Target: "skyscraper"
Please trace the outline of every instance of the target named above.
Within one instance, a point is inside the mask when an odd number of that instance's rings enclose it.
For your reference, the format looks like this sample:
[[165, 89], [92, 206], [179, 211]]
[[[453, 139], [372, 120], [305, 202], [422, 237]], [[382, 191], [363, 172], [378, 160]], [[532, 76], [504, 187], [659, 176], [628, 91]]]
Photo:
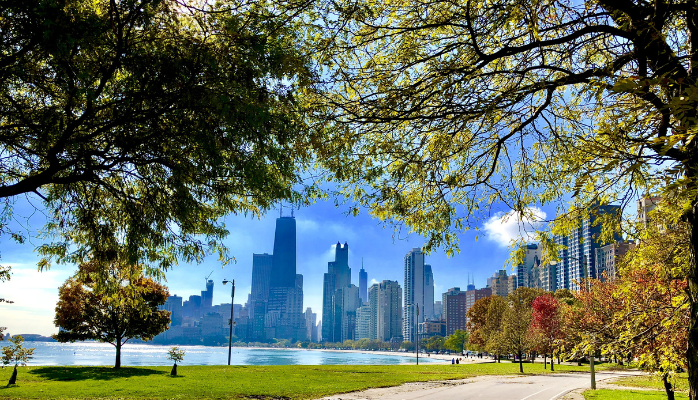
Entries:
[[327, 342], [337, 342], [340, 336], [341, 328], [338, 324], [342, 323], [342, 317], [336, 315], [336, 309], [334, 300], [337, 290], [345, 287], [349, 287], [351, 283], [351, 270], [348, 264], [348, 258], [349, 248], [347, 242], [342, 246], [339, 241], [335, 248], [335, 260], [328, 263], [328, 272], [324, 274], [323, 300], [322, 317], [322, 341]]
[[404, 257], [404, 285], [403, 336], [405, 341], [412, 341], [415, 339], [416, 323], [416, 306], [419, 307], [418, 323], [423, 322], [427, 316], [429, 319], [433, 314], [434, 299], [433, 278], [431, 267], [424, 264], [424, 256], [420, 248], [414, 248]]
[[296, 223], [293, 214], [288, 217], [281, 216], [276, 220], [276, 224], [273, 255], [270, 270], [270, 279], [267, 309], [265, 316], [265, 335], [266, 339], [274, 338], [304, 340], [306, 336], [305, 321], [303, 314], [303, 276], [296, 274]]
[[442, 294], [443, 314], [445, 316], [446, 326], [446, 335], [452, 335], [457, 329], [464, 330], [466, 326], [466, 291], [461, 291], [459, 287], [454, 287]]
[[211, 309], [213, 304], [213, 288], [214, 284], [213, 280], [206, 280], [205, 283], [206, 290], [201, 292], [201, 306], [206, 310], [203, 312], [210, 312], [209, 309]]
[[536, 268], [533, 275], [533, 268], [539, 265], [539, 261], [541, 257], [541, 250], [537, 244], [527, 244], [524, 248], [525, 253], [523, 262], [517, 266], [517, 287], [522, 287], [535, 288], [540, 285], [539, 278], [539, 272]]
[[364, 303], [368, 301], [367, 296], [367, 274], [363, 267], [363, 265], [361, 269], [359, 272], [359, 285], [360, 297]]
[[306, 333], [306, 339], [312, 342], [317, 342], [317, 335], [316, 322], [317, 314], [312, 312], [312, 309], [308, 306], [305, 312], [306, 328], [307, 335]]
[[294, 287], [296, 274], [296, 222], [293, 216], [288, 217], [280, 216], [276, 221], [275, 235], [271, 273], [270, 287]]
[[432, 319], [435, 313], [434, 310], [434, 282], [432, 268], [430, 264], [424, 264], [424, 286], [423, 315], [423, 320]]
[[[253, 254], [252, 280], [251, 289], [251, 301], [264, 304], [264, 309], [266, 309], [269, 296], [270, 281], [273, 256], [266, 253], [264, 254]], [[251, 309], [249, 312], [249, 318], [256, 318], [255, 311], [256, 307], [251, 304]], [[264, 319], [264, 315], [259, 317]]]
[[[604, 221], [610, 222], [611, 219], [616, 222], [620, 219], [621, 207], [614, 205], [598, 205], [591, 209], [589, 215], [581, 220], [579, 226], [572, 229], [568, 236], [562, 235], [555, 235], [554, 239], [556, 244], [567, 246], [558, 253], [560, 261], [557, 265], [557, 288], [566, 289], [576, 291], [580, 289], [580, 283], [587, 278], [598, 278], [596, 274], [595, 255], [596, 249], [611, 242], [601, 242], [602, 225]], [[619, 235], [615, 234], [612, 242], [622, 239]]]
[[402, 335], [402, 323], [401, 306], [402, 302], [401, 287], [397, 281], [384, 280], [380, 283], [372, 286], [377, 288], [374, 292], [370, 289], [371, 297], [376, 291], [376, 307], [371, 307], [373, 311], [376, 309], [376, 339], [384, 341], [389, 341], [393, 338], [400, 338]]

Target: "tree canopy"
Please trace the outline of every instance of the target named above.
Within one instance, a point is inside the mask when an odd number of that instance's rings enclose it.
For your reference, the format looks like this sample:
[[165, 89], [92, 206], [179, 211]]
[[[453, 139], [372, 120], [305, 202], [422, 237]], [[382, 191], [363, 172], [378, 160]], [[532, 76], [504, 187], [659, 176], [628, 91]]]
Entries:
[[165, 302], [169, 294], [167, 288], [151, 279], [144, 277], [142, 266], [129, 264], [117, 261], [107, 264], [93, 260], [80, 265], [76, 276], [69, 278], [59, 289], [59, 298], [56, 308], [55, 325], [61, 328], [54, 338], [60, 342], [95, 340], [112, 344], [116, 348], [115, 368], [121, 367], [121, 348], [129, 339], [136, 338], [147, 341], [168, 329], [170, 322], [170, 312], [158, 309]]
[[45, 232], [50, 242], [40, 248], [44, 267], [51, 260], [81, 262], [87, 257], [111, 259], [116, 247], [125, 246], [128, 262], [153, 262], [166, 269], [180, 258], [193, 261], [212, 251], [229, 260], [219, 240], [228, 233], [219, 218], [233, 212], [258, 215], [280, 200], [299, 201], [293, 185], [299, 182], [298, 171], [308, 158], [305, 123], [294, 94], [309, 82], [308, 60], [301, 57], [290, 17], [267, 2], [228, 1], [197, 8], [184, 2], [160, 0], [58, 0], [12, 0], [4, 2], [0, 14], [0, 193], [3, 231], [22, 241], [26, 232], [10, 231], [6, 223], [18, 195], [41, 201], [49, 219]]
[[[327, 139], [318, 143], [319, 159], [347, 197], [370, 210], [371, 215], [402, 224], [427, 237], [426, 250], [441, 246], [449, 253], [457, 249], [457, 233], [479, 226], [479, 221], [496, 210], [513, 210], [522, 220], [538, 220], [535, 206], [555, 205], [558, 214], [541, 227], [543, 233], [566, 234], [598, 204], [617, 203], [624, 207], [645, 195], [673, 196], [680, 206], [676, 217], [691, 224], [689, 245], [693, 258], [688, 272], [690, 291], [697, 294], [697, 65], [697, 1], [687, 0], [597, 0], [588, 2], [539, 0], [435, 1], [319, 1], [316, 60], [325, 77], [324, 88], [309, 100], [325, 123]], [[692, 295], [693, 303], [688, 330], [691, 398], [697, 398], [697, 303]], [[620, 225], [618, 221], [605, 221], [601, 239], [611, 238]], [[545, 258], [556, 259], [555, 246], [542, 235], [539, 240], [545, 247]]]

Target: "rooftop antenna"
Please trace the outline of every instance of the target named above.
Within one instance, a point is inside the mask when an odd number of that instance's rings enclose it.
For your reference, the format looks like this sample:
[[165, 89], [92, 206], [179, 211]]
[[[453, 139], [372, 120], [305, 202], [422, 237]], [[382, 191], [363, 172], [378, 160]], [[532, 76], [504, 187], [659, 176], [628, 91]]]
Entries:
[[291, 212], [291, 216], [293, 219], [294, 215], [294, 211], [292, 208]]
[[282, 214], [283, 210], [282, 204], [280, 207], [280, 218], [282, 218]]

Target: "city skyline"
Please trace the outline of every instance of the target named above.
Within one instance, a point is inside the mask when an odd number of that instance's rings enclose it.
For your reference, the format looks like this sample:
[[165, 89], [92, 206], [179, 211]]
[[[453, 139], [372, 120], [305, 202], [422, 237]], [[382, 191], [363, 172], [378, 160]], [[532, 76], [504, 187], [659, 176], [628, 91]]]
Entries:
[[[349, 266], [352, 270], [351, 283], [359, 286], [359, 271], [363, 264], [368, 276], [367, 287], [387, 279], [403, 283], [403, 257], [411, 248], [423, 246], [423, 238], [417, 234], [396, 233], [390, 227], [384, 228], [381, 222], [362, 213], [356, 217], [348, 217], [330, 202], [323, 202], [296, 211], [297, 231], [297, 272], [304, 275], [304, 310], [309, 306], [321, 319], [323, 274], [327, 269], [327, 262], [333, 260], [334, 245], [339, 241], [350, 243]], [[272, 254], [275, 224], [279, 210], [272, 210], [259, 220], [244, 216], [230, 216], [225, 220], [231, 233], [224, 241], [238, 261], [222, 268], [216, 257], [209, 257], [200, 265], [180, 265], [166, 272], [167, 285], [171, 295], [187, 296], [200, 293], [206, 283], [201, 281], [211, 273], [210, 279], [214, 281], [213, 304], [230, 303], [230, 291], [221, 288], [222, 279], [235, 279], [237, 284], [235, 303], [244, 305], [251, 290], [253, 254]], [[50, 270], [40, 273], [36, 271], [37, 256], [33, 251], [33, 240], [22, 246], [6, 240], [2, 252], [3, 262], [14, 266], [12, 281], [0, 283], [0, 294], [16, 303], [3, 306], [3, 324], [9, 332], [51, 334], [57, 331], [52, 322], [57, 289], [73, 272], [76, 267], [68, 265], [54, 265]], [[460, 235], [462, 253], [449, 258], [438, 248], [425, 258], [432, 265], [435, 283], [434, 294], [436, 298], [452, 286], [467, 287], [467, 279], [472, 279], [480, 287], [484, 286], [488, 277], [503, 267], [509, 252], [507, 241], [517, 237], [520, 233], [514, 217], [501, 224], [497, 214], [484, 221], [480, 231], [471, 231]], [[41, 218], [35, 217], [25, 222], [30, 226], [41, 226]], [[32, 207], [25, 204], [19, 206]]]

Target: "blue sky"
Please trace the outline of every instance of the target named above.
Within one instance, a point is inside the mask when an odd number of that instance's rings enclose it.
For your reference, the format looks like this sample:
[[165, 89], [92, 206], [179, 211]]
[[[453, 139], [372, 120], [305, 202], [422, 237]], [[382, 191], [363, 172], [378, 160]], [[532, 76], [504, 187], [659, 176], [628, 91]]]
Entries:
[[[321, 316], [323, 273], [327, 271], [327, 263], [333, 260], [333, 247], [337, 241], [350, 244], [349, 262], [352, 269], [352, 281], [356, 285], [363, 258], [369, 281], [397, 280], [403, 288], [403, 257], [414, 247], [421, 247], [424, 241], [421, 236], [382, 227], [381, 221], [370, 218], [365, 211], [354, 217], [344, 215], [345, 207], [336, 208], [331, 200], [294, 211], [297, 222], [297, 273], [304, 274], [304, 308], [310, 307]], [[43, 242], [35, 238], [20, 246], [5, 236], [0, 241], [0, 263], [13, 266], [11, 281], [0, 283], [0, 298], [12, 299], [15, 304], [0, 304], [0, 326], [6, 326], [10, 334], [37, 333], [48, 335], [56, 332], [53, 321], [58, 288], [75, 270], [74, 265], [54, 265], [49, 271], [37, 272], [38, 257], [33, 248]], [[204, 278], [210, 274], [214, 282], [214, 304], [230, 302], [230, 289], [221, 285], [222, 279], [236, 279], [235, 303], [244, 303], [250, 290], [253, 253], [272, 253], [275, 223], [280, 210], [272, 210], [259, 220], [248, 217], [231, 215], [225, 221], [230, 234], [224, 241], [238, 262], [223, 267], [214, 256], [198, 265], [181, 264], [165, 274], [170, 292], [186, 298], [204, 289]], [[508, 255], [508, 241], [520, 233], [515, 217], [504, 222], [497, 217], [510, 210], [502, 210], [479, 224], [481, 231], [468, 232], [460, 237], [461, 252], [448, 259], [439, 248], [427, 257], [426, 262], [432, 265], [434, 275], [436, 300], [440, 300], [443, 292], [452, 287], [467, 288], [468, 274], [473, 276], [477, 287], [485, 286], [486, 278], [502, 267]], [[40, 230], [44, 220], [40, 211], [36, 211], [23, 200], [16, 204], [17, 219], [12, 223], [25, 226], [32, 231]], [[285, 207], [284, 214], [289, 215], [290, 209]], [[18, 217], [32, 215], [27, 220]], [[478, 232], [479, 240], [474, 240]]]

